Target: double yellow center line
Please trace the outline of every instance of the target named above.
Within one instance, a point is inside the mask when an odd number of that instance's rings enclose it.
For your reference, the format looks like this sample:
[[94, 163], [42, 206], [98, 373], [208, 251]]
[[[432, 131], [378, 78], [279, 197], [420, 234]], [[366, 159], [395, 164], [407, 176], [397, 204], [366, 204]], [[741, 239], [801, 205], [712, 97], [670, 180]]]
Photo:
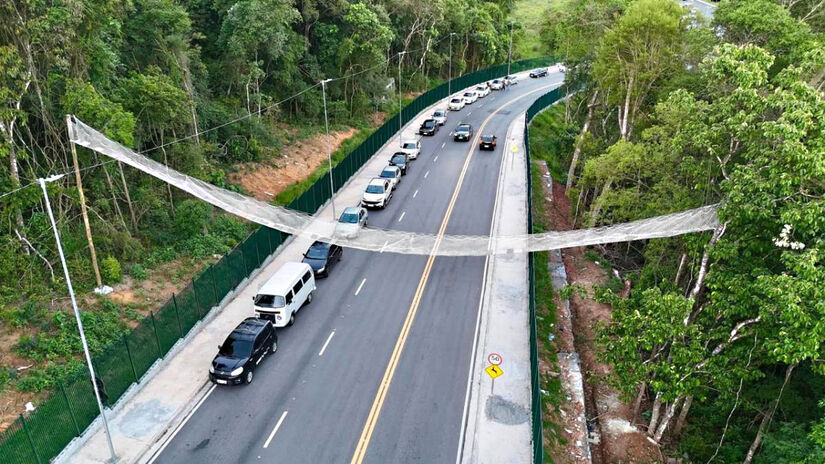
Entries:
[[361, 464], [365, 458], [368, 447], [392, 380], [418, 309], [432, 269], [438, 249], [442, 240], [459, 195], [462, 184], [467, 172], [479, 138], [490, 119], [503, 109], [519, 100], [539, 91], [545, 90], [554, 85], [548, 85], [529, 92], [511, 100], [501, 106], [484, 120], [472, 142], [456, 186], [438, 232], [433, 249], [429, 256], [398, 338], [385, 371], [352, 458], [350, 464]]

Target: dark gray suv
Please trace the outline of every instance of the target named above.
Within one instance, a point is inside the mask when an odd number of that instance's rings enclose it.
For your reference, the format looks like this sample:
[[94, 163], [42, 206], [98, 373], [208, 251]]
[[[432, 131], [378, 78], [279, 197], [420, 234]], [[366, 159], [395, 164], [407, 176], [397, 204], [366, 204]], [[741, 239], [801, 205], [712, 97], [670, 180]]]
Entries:
[[273, 324], [267, 320], [253, 317], [249, 317], [239, 324], [219, 347], [219, 351], [213, 360], [209, 372], [209, 378], [212, 382], [225, 385], [248, 384], [252, 382], [255, 370], [265, 356], [276, 351], [278, 338]]

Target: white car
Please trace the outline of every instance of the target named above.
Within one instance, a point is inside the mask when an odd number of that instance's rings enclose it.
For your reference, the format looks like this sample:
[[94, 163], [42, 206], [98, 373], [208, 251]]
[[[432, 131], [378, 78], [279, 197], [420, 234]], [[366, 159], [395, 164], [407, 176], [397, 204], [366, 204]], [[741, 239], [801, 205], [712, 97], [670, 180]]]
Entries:
[[439, 109], [433, 112], [432, 119], [436, 121], [437, 124], [441, 126], [445, 125], [445, 124], [447, 120], [447, 111], [440, 109]]
[[372, 207], [384, 209], [388, 204], [392, 197], [393, 193], [393, 189], [390, 180], [379, 177], [371, 180], [367, 186], [361, 200], [361, 206], [368, 208]]
[[478, 97], [478, 94], [474, 91], [467, 91], [463, 93], [462, 98], [466, 106], [472, 104], [477, 101]]
[[417, 158], [421, 150], [421, 145], [419, 140], [406, 140], [402, 142], [401, 151], [407, 154], [410, 160], [418, 159]]
[[451, 111], [459, 111], [464, 108], [465, 104], [463, 98], [459, 97], [456, 97], [451, 99], [448, 105], [448, 109]]
[[368, 213], [365, 208], [358, 206], [350, 206], [345, 209], [339, 218], [335, 228], [335, 234], [343, 237], [350, 238], [357, 236], [361, 228], [367, 226]]
[[505, 84], [504, 84], [503, 80], [497, 79], [495, 79], [490, 82], [490, 89], [493, 90], [502, 90]]
[[402, 175], [400, 169], [395, 166], [386, 166], [382, 171], [378, 177], [389, 180], [393, 189], [396, 189], [401, 180]]
[[516, 76], [512, 75], [504, 76], [504, 80], [505, 84], [509, 86], [518, 84], [518, 80]]
[[488, 87], [486, 83], [482, 84], [475, 87], [474, 90], [477, 94], [479, 98], [483, 98], [487, 96], [490, 92], [490, 88]]

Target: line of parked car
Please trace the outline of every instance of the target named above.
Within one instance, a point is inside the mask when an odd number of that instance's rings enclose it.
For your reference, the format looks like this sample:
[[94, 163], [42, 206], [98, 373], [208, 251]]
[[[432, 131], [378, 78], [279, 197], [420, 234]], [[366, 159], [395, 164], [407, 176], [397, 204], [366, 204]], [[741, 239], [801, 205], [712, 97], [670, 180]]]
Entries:
[[[278, 347], [277, 329], [293, 325], [300, 309], [311, 303], [316, 290], [316, 278], [327, 277], [331, 269], [341, 261], [343, 249], [338, 245], [315, 241], [304, 254], [302, 262], [289, 262], [284, 264], [262, 285], [253, 299], [253, 307], [256, 317], [248, 317], [235, 328], [218, 348], [209, 370], [209, 379], [214, 383], [226, 385], [248, 384], [253, 381], [255, 370], [265, 357], [276, 352]], [[402, 178], [409, 170], [411, 161], [417, 159], [421, 152], [421, 140], [405, 139], [378, 176], [369, 181], [360, 201], [360, 205], [345, 208], [337, 222], [335, 233], [345, 236], [353, 236], [362, 228], [367, 226], [368, 218], [367, 208], [386, 208]], [[450, 99], [448, 110], [438, 109], [420, 125], [419, 134], [423, 136], [433, 136], [448, 120], [448, 111], [458, 111], [489, 95], [492, 90], [501, 90], [518, 82], [515, 76], [505, 76], [473, 87]], [[468, 141], [472, 139], [474, 130], [471, 124], [459, 123], [452, 135], [455, 141]], [[492, 134], [481, 134], [480, 150], [495, 150], [497, 137]]]

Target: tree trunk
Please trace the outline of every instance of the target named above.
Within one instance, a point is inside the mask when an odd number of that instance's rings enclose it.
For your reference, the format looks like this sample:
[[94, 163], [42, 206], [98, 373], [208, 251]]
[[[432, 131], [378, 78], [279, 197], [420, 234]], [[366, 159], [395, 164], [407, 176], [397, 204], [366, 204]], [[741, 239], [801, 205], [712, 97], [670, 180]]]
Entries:
[[682, 396], [678, 396], [672, 403], [670, 403], [666, 409], [666, 413], [660, 422], [653, 437], [656, 442], [660, 442], [672, 419], [675, 413], [676, 409], [679, 405], [682, 399]]
[[677, 273], [674, 280], [674, 284], [678, 287], [679, 282], [684, 266], [686, 262], [687, 254], [683, 253], [681, 257], [677, 272]]
[[592, 210], [590, 222], [590, 226], [594, 227], [596, 224], [601, 211], [602, 203], [600, 197], [611, 191], [612, 183], [612, 179], [606, 183], [601, 192], [594, 200], [593, 210]]
[[129, 189], [125, 177], [122, 165], [120, 161], [118, 161], [118, 165], [120, 176], [123, 186], [125, 195], [127, 202], [128, 208], [130, 213], [131, 221], [134, 231], [137, 232], [138, 226], [133, 206], [130, 195]]
[[761, 444], [761, 442], [774, 414], [779, 406], [784, 390], [789, 381], [796, 364], [789, 364], [786, 369], [785, 376], [783, 384], [771, 410], [764, 415], [759, 427], [757, 434], [753, 441], [743, 462], [743, 464], [750, 464], [757, 451]]
[[657, 393], [654, 399], [654, 402], [652, 408], [652, 413], [647, 432], [648, 436], [653, 436], [657, 427], [660, 413], [661, 405], [661, 393]]
[[622, 139], [627, 139], [628, 133], [628, 126], [630, 118], [630, 104], [632, 91], [635, 79], [635, 76], [631, 75], [627, 85], [625, 102], [624, 105], [624, 110], [622, 111], [622, 115], [620, 129], [620, 134]]
[[637, 394], [633, 404], [633, 409], [632, 420], [634, 423], [639, 416], [641, 405], [646, 393], [646, 388], [647, 386], [645, 382], [642, 382], [638, 387]]
[[106, 164], [103, 164], [102, 166], [105, 176], [107, 183], [107, 185], [110, 190], [114, 207], [117, 215], [124, 229], [128, 235], [129, 231], [127, 224], [126, 226], [125, 220], [120, 207], [117, 197], [115, 193], [115, 189], [109, 173], [108, 172], [108, 168]]
[[593, 95], [590, 100], [588, 107], [588, 111], [579, 137], [576, 144], [567, 177], [566, 188], [570, 189], [573, 184], [576, 169], [579, 159], [583, 143], [590, 126], [596, 101], [600, 90], [595, 90]]
[[675, 425], [673, 431], [674, 436], [678, 437], [682, 432], [686, 424], [686, 420], [692, 403], [693, 397], [692, 395], [688, 395], [685, 399]]

